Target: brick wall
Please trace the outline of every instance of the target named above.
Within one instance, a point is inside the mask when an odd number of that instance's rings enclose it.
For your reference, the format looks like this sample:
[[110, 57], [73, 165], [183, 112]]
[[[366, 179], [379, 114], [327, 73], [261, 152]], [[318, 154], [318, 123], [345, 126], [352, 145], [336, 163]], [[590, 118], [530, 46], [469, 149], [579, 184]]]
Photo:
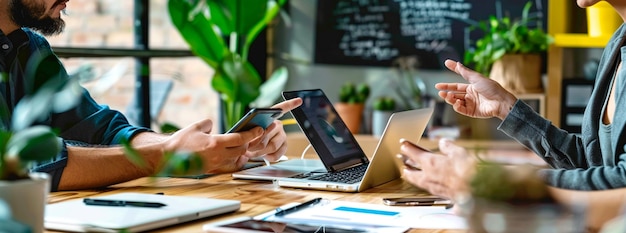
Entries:
[[[60, 35], [48, 38], [52, 46], [132, 48], [134, 43], [133, 28], [133, 1], [107, 0], [72, 0], [67, 3], [67, 15], [63, 17], [66, 22], [66, 30]], [[210, 78], [214, 71], [199, 59], [192, 57], [188, 58], [160, 58], [151, 60], [151, 80], [168, 79], [173, 80], [173, 88], [156, 122], [169, 122], [182, 127], [205, 118], [217, 119], [218, 96], [210, 86]], [[80, 58], [62, 59], [70, 73], [82, 65], [88, 64], [93, 66], [96, 79], [82, 83], [99, 103], [108, 105], [112, 108], [125, 113], [134, 96], [135, 78], [135, 62], [133, 58]], [[150, 0], [150, 47], [154, 49], [184, 49], [188, 47], [170, 21], [166, 6], [167, 0]], [[114, 71], [119, 71], [114, 75], [110, 75]], [[155, 124], [152, 129], [158, 129]], [[216, 123], [213, 129], [217, 129]]]

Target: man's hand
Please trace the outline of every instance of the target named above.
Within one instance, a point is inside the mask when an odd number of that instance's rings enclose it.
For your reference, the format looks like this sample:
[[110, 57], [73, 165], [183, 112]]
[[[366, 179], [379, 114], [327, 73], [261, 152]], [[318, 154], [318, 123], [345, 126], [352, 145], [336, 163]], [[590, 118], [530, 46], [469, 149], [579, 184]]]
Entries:
[[[263, 156], [270, 161], [276, 161], [286, 152], [287, 148], [286, 138], [287, 137], [282, 125], [281, 121], [277, 120], [267, 127], [263, 136], [257, 138], [250, 143], [246, 157], [251, 158]], [[286, 100], [271, 107], [274, 108], [278, 108], [282, 109], [282, 115], [298, 107], [302, 104], [302, 98], [293, 98], [295, 99]]]
[[263, 129], [259, 127], [244, 132], [225, 134], [211, 134], [212, 124], [212, 120], [206, 119], [195, 123], [178, 131], [172, 135], [165, 141], [164, 148], [165, 151], [183, 151], [194, 152], [202, 157], [203, 165], [203, 169], [208, 173], [219, 173], [236, 171], [242, 167], [247, 161], [247, 157], [243, 156], [247, 151], [250, 141], [263, 135]]
[[[250, 130], [226, 134], [211, 134], [211, 130], [213, 125], [211, 120], [206, 119], [193, 124], [176, 132], [165, 141], [164, 146], [164, 151], [186, 151], [196, 153], [202, 157], [203, 165], [203, 169], [208, 173], [223, 173], [236, 171], [243, 167], [250, 157], [265, 156], [269, 159], [276, 160], [282, 156], [286, 150], [286, 135], [280, 121], [274, 121], [265, 131], [260, 127], [256, 127]], [[277, 108], [283, 109], [283, 114], [301, 105], [303, 99], [297, 98], [292, 100], [284, 101], [272, 107]]]

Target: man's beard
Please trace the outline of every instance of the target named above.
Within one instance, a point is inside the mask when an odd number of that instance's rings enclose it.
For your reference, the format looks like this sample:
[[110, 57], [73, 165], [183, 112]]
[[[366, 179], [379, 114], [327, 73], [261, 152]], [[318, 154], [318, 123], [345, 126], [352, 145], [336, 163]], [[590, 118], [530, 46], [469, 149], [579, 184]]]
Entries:
[[9, 7], [11, 11], [12, 18], [15, 23], [22, 27], [27, 27], [37, 31], [47, 36], [54, 35], [61, 33], [64, 29], [65, 23], [60, 17], [58, 19], [54, 19], [49, 16], [43, 16], [46, 11], [44, 4], [39, 5], [33, 4], [28, 5], [23, 2], [26, 0], [9, 0]]

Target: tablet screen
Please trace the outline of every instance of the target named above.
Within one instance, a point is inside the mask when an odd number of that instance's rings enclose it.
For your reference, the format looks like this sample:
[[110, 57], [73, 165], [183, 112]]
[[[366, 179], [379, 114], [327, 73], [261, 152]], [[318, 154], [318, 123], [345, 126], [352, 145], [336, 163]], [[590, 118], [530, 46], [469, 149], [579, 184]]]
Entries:
[[247, 230], [253, 230], [257, 232], [272, 232], [293, 233], [312, 232], [338, 233], [361, 232], [367, 232], [359, 229], [351, 228], [340, 228], [337, 226], [329, 226], [307, 225], [291, 223], [272, 222], [268, 221], [254, 220], [245, 220], [243, 221], [237, 222], [224, 225], [218, 227], [223, 229], [224, 228]]

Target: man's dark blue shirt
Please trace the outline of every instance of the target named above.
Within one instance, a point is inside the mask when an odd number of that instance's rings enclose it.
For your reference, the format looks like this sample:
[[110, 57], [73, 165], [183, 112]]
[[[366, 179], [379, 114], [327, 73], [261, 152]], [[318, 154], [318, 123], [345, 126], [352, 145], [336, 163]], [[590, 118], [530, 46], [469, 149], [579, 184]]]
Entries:
[[[122, 139], [130, 140], [134, 135], [141, 132], [150, 131], [150, 129], [130, 125], [125, 117], [119, 112], [111, 109], [105, 105], [100, 105], [96, 103], [84, 88], [78, 105], [65, 112], [57, 113], [50, 113], [48, 117], [37, 123], [50, 126], [58, 132], [64, 143], [64, 150], [50, 161], [38, 164], [30, 170], [34, 172], [45, 172], [51, 175], [51, 191], [57, 191], [62, 173], [67, 163], [68, 157], [66, 148], [68, 144], [75, 145], [115, 145], [120, 143]], [[65, 78], [70, 78], [60, 60], [54, 54], [47, 40], [42, 36], [26, 28], [22, 28], [7, 35], [0, 31], [0, 85], [1, 101], [5, 101], [10, 113], [21, 99], [32, 92], [52, 75], [60, 75]], [[37, 56], [46, 58], [49, 65], [42, 69], [38, 69], [36, 76], [25, 75], [30, 59]], [[0, 119], [4, 128], [10, 124], [10, 116]]]

